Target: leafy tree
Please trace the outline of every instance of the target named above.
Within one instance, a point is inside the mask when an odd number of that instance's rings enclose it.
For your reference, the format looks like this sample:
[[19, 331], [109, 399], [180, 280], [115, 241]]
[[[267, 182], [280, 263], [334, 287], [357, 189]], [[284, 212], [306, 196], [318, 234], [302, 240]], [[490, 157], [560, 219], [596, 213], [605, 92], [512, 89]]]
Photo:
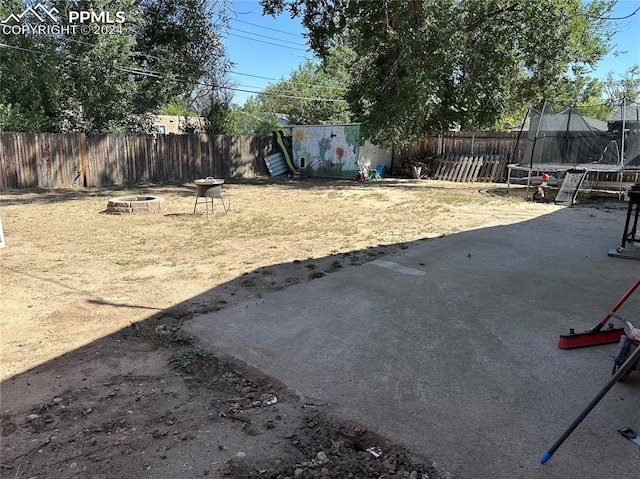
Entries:
[[351, 114], [345, 97], [351, 76], [349, 70], [351, 65], [355, 60], [355, 53], [345, 46], [336, 46], [329, 49], [321, 64], [307, 59], [286, 78], [266, 87], [257, 97], [248, 101], [243, 108], [247, 122], [254, 124], [254, 131], [258, 131], [262, 134], [269, 134], [277, 125], [282, 116], [286, 116], [290, 124], [316, 124], [347, 123], [351, 121]]
[[212, 94], [209, 98], [209, 102], [203, 114], [205, 121], [205, 132], [212, 134], [225, 134], [228, 130], [228, 120], [230, 112], [230, 104], [223, 99]]
[[[219, 26], [212, 23], [214, 7], [223, 10], [227, 7], [226, 1], [192, 0], [52, 0], [46, 3], [58, 10], [61, 24], [66, 24], [69, 11], [83, 11], [110, 12], [112, 19], [119, 10], [126, 15], [125, 23], [112, 25], [116, 30], [80, 29], [42, 34], [3, 34], [2, 41], [7, 47], [0, 47], [0, 104], [15, 117], [15, 121], [8, 118], [0, 127], [24, 128], [42, 131], [76, 131], [99, 132], [144, 131], [150, 128], [150, 116], [176, 99], [188, 98], [210, 72], [227, 69], [222, 45], [215, 34]], [[0, 13], [20, 13], [23, 8], [19, 1], [12, 0]], [[40, 24], [39, 20], [25, 15], [23, 22]]]
[[225, 118], [225, 134], [230, 135], [253, 135], [253, 132], [244, 130], [241, 115], [239, 112], [240, 108], [237, 104], [230, 103]]
[[170, 102], [166, 105], [160, 108], [159, 114], [163, 115], [178, 116], [183, 116], [188, 117], [195, 116], [196, 114], [186, 101], [177, 98]]
[[307, 60], [289, 75], [290, 77], [266, 88], [261, 100], [274, 111], [286, 114], [292, 124], [313, 124], [346, 123], [350, 121], [351, 114], [345, 96], [350, 79], [349, 67], [355, 59], [355, 54], [351, 49], [341, 46], [331, 48], [320, 64]]
[[604, 84], [600, 80], [580, 75], [570, 81], [566, 82], [553, 99], [564, 107], [571, 106], [576, 106], [581, 114], [588, 117], [606, 121], [610, 112], [610, 108], [603, 99], [604, 89]]
[[353, 0], [261, 0], [265, 14], [278, 15], [288, 10], [291, 15], [300, 16], [308, 32], [310, 46], [323, 58], [334, 45], [345, 42], [357, 53], [352, 71], [353, 77], [347, 97], [353, 113], [370, 127], [373, 141], [384, 144], [405, 143], [421, 136], [428, 130], [443, 130], [455, 125], [465, 128], [490, 128], [503, 122], [504, 115], [559, 91], [583, 65], [593, 65], [606, 53], [612, 32], [604, 18], [612, 9], [614, 0], [596, 0], [586, 4], [579, 0], [543, 0], [532, 2], [518, 2], [511, 0], [427, 0], [374, 2]]
[[618, 104], [623, 97], [629, 101], [636, 102], [640, 102], [640, 65], [634, 65], [627, 70], [624, 74], [620, 75], [619, 79], [616, 79], [612, 73], [609, 73], [604, 84], [604, 88], [608, 103], [612, 105]]
[[210, 19], [213, 13], [207, 0], [141, 0], [139, 7], [142, 19], [136, 33], [136, 45], [135, 52], [140, 58], [142, 66], [147, 70], [158, 72], [166, 79], [160, 82], [155, 76], [146, 76], [136, 77], [139, 84], [136, 101], [139, 105], [146, 106], [145, 110], [152, 110], [186, 91], [193, 91], [208, 71], [216, 68], [216, 64], [223, 58], [221, 45], [216, 36]]
[[[0, 47], [0, 102], [3, 111], [0, 121], [0, 130], [23, 128], [32, 131], [41, 129], [46, 131], [54, 127], [55, 123], [54, 117], [60, 110], [63, 100], [63, 95], [59, 87], [60, 70], [56, 65], [63, 61], [63, 56], [50, 47], [51, 41], [47, 37], [22, 35], [7, 31], [3, 27], [0, 31], [0, 42], [10, 47]], [[22, 10], [21, 0], [8, 0], [0, 4], [0, 19], [5, 20], [11, 14], [19, 14]], [[49, 53], [37, 53], [44, 50]]]
[[241, 108], [236, 110], [236, 118], [241, 127], [242, 134], [262, 136], [267, 136], [271, 135], [273, 131], [278, 129], [281, 118], [277, 113], [270, 110], [270, 107], [265, 106], [259, 97], [250, 97]]
[[[91, 31], [78, 31], [72, 34], [50, 39], [52, 43], [51, 47], [64, 54], [63, 63], [54, 65], [60, 70], [61, 83], [57, 86], [64, 92], [64, 102], [58, 116], [62, 120], [58, 128], [62, 130], [82, 131], [117, 132], [125, 130], [129, 123], [133, 123], [135, 129], [143, 128], [144, 123], [141, 117], [132, 118], [131, 114], [143, 114], [149, 110], [139, 109], [135, 99], [137, 77], [131, 72], [141, 68], [133, 56], [135, 45], [135, 38], [129, 31], [122, 34], [96, 34]], [[60, 12], [62, 19], [67, 19], [69, 10], [79, 11], [93, 9], [97, 11], [123, 11], [127, 13], [127, 23], [123, 27], [128, 28], [140, 21], [135, 6], [135, 0], [100, 0], [94, 1], [80, 0], [69, 2], [61, 1], [52, 2]]]
[[42, 112], [35, 110], [24, 112], [16, 108], [11, 104], [0, 104], [0, 131], [24, 131], [28, 132], [37, 131], [45, 131], [49, 129], [51, 125], [51, 121]]
[[203, 128], [205, 132], [212, 134], [231, 134], [234, 129], [234, 119], [231, 102], [233, 98], [232, 85], [226, 74], [227, 69], [231, 66], [231, 63], [225, 61], [224, 66], [216, 69], [210, 69], [199, 83], [191, 98], [191, 106], [198, 115], [203, 118], [204, 122]]

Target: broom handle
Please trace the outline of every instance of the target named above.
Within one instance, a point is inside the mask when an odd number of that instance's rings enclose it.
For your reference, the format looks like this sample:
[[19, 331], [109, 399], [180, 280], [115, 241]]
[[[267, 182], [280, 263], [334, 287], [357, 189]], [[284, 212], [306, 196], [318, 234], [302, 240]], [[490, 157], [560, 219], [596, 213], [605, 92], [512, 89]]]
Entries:
[[623, 364], [616, 373], [589, 404], [574, 421], [553, 445], [549, 450], [544, 453], [540, 460], [540, 464], [544, 464], [550, 459], [554, 453], [577, 427], [612, 387], [631, 367], [640, 357], [640, 347], [639, 345]]
[[618, 302], [612, 309], [603, 319], [600, 323], [590, 330], [590, 332], [599, 332], [602, 328], [612, 316], [633, 293], [640, 285], [640, 278]]

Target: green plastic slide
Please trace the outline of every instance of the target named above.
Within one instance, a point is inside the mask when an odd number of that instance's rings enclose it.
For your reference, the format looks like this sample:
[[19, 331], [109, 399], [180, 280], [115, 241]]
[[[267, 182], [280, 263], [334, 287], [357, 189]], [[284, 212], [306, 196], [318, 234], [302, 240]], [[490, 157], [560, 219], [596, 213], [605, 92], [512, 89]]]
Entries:
[[273, 131], [273, 136], [274, 142], [277, 146], [291, 174], [296, 174], [297, 169], [294, 164], [292, 159], [292, 155], [286, 142], [283, 133], [280, 129], [279, 131]]

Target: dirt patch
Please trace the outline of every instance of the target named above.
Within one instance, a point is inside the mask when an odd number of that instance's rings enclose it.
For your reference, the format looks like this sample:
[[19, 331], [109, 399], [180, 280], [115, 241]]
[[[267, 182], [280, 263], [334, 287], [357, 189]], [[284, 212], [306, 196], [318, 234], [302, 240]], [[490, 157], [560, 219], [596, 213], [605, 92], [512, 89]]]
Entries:
[[[433, 465], [421, 463], [404, 449], [371, 432], [331, 416], [327, 405], [302, 401], [277, 382], [232, 360], [215, 357], [211, 353], [185, 346], [152, 346], [148, 339], [140, 341], [139, 330], [127, 331], [56, 360], [53, 373], [50, 365], [32, 372], [59, 383], [40, 404], [22, 404], [18, 411], [6, 411], [2, 417], [2, 476], [31, 477], [231, 477], [235, 478], [334, 477], [410, 477], [441, 477]], [[48, 387], [22, 376], [8, 381], [4, 386], [26, 392]], [[75, 384], [68, 384], [68, 376], [75, 377]], [[10, 403], [19, 399], [8, 397]]]
[[[334, 415], [329, 405], [296, 396], [279, 382], [229, 358], [199, 348], [196, 340], [183, 332], [181, 326], [195, 315], [209, 313], [347, 268], [354, 267], [384, 255], [400, 255], [415, 242], [468, 229], [525, 221], [562, 207], [523, 201], [523, 188], [506, 195], [501, 185], [478, 186], [426, 181], [394, 180], [362, 184], [348, 181], [265, 179], [224, 184], [233, 199], [231, 212], [193, 215], [195, 185], [149, 186], [130, 189], [31, 191], [3, 194], [1, 213], [7, 247], [0, 251], [2, 265], [0, 363], [2, 367], [1, 409], [1, 475], [15, 478], [110, 477], [195, 477], [274, 478], [359, 477], [436, 478], [448, 476], [429, 460], [381, 436]], [[160, 215], [105, 215], [106, 199], [116, 196], [157, 196], [166, 199], [166, 210]], [[611, 201], [597, 204], [603, 212], [624, 210], [627, 205]]]

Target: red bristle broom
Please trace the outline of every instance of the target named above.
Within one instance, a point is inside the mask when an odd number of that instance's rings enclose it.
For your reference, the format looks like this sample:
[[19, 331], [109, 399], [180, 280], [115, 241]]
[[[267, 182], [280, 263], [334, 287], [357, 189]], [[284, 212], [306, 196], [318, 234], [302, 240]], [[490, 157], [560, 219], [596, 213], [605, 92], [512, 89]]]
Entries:
[[576, 333], [572, 328], [568, 335], [561, 335], [558, 344], [558, 348], [563, 349], [571, 349], [619, 342], [621, 336], [625, 334], [624, 328], [614, 328], [612, 324], [605, 330], [602, 329], [612, 316], [624, 303], [640, 285], [640, 278], [619, 301], [603, 319], [603, 320], [590, 330], [580, 333]]

